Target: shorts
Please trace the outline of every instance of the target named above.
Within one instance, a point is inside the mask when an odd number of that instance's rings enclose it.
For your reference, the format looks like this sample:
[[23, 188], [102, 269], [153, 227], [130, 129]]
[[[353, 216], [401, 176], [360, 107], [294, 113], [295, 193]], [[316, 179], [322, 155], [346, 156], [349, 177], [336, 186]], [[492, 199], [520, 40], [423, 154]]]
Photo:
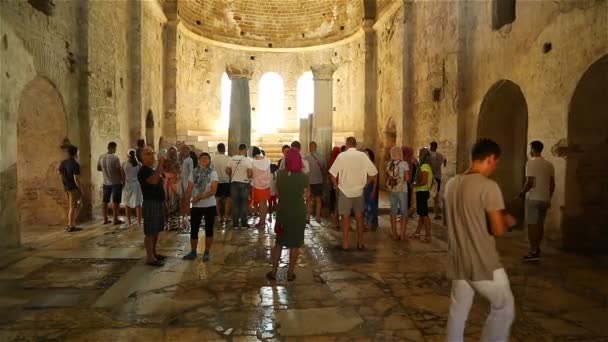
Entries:
[[258, 189], [254, 187], [252, 187], [252, 200], [253, 204], [255, 204], [269, 200], [271, 196], [270, 195], [270, 188], [262, 189]]
[[323, 184], [321, 183], [319, 184], [310, 184], [311, 194], [314, 197], [321, 197], [323, 193]]
[[545, 219], [547, 211], [550, 207], [550, 203], [543, 201], [526, 199], [525, 203], [526, 207], [526, 216], [525, 214], [526, 223], [531, 225], [534, 224], [542, 224]]
[[143, 201], [142, 215], [144, 220], [143, 227], [144, 225], [144, 234], [147, 236], [153, 236], [159, 234], [163, 229], [165, 225], [164, 203], [160, 201]]
[[68, 199], [69, 207], [72, 208], [78, 208], [82, 197], [82, 193], [79, 189], [76, 189], [72, 190], [67, 190], [66, 192]]
[[110, 203], [110, 198], [112, 201], [112, 203], [116, 204], [120, 204], [122, 201], [122, 187], [121, 183], [116, 185], [103, 185], [103, 203], [107, 203], [106, 204]]
[[408, 212], [408, 198], [409, 192], [390, 192], [389, 195], [391, 214], [395, 216], [399, 214], [407, 216]]
[[348, 197], [341, 191], [339, 191], [338, 206], [338, 211], [340, 215], [346, 215], [350, 216], [352, 210], [355, 214], [362, 214], [364, 210], [365, 206], [364, 199], [363, 195], [356, 197]]
[[219, 183], [216, 192], [215, 197], [225, 198], [229, 198], [230, 196], [230, 183]]
[[416, 193], [416, 203], [417, 215], [420, 217], [424, 217], [428, 216], [428, 201], [430, 196], [430, 192], [428, 191], [419, 191], [417, 192]]

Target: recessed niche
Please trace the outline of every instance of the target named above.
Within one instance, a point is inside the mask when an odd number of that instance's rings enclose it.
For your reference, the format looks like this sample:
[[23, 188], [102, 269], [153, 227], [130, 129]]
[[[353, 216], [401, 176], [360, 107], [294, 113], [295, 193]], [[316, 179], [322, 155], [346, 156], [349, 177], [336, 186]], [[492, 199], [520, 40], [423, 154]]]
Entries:
[[201, 21], [200, 20], [196, 20], [196, 24], [199, 25], [201, 25]]
[[336, 107], [333, 107], [333, 111], [336, 111]]
[[123, 79], [124, 78], [120, 77], [119, 81], [121, 89], [124, 89], [123, 83]]
[[552, 49], [552, 44], [551, 42], [547, 42], [543, 44], [543, 46], [542, 50], [544, 54], [545, 54], [549, 53]]
[[334, 52], [334, 56], [338, 56], [338, 52]]
[[268, 47], [271, 48], [273, 47], [273, 44], [272, 43], [268, 43]]
[[7, 72], [5, 73], [6, 77], [6, 78], [10, 78], [10, 74]]
[[107, 97], [112, 97], [112, 89], [108, 88], [107, 88], [105, 92]]
[[337, 82], [340, 82], [340, 79], [337, 79]]
[[440, 88], [434, 88], [432, 92], [432, 97], [434, 102], [438, 102], [441, 100], [442, 94], [442, 89]]
[[302, 33], [302, 38], [305, 38], [305, 33]]
[[492, 7], [492, 27], [494, 30], [498, 30], [504, 26], [513, 23], [516, 19], [516, 0], [493, 0]]
[[288, 110], [291, 111], [292, 109], [292, 107], [288, 107]]
[[4, 50], [7, 50], [8, 48], [8, 41], [7, 36], [5, 33], [2, 38], [2, 42]]
[[254, 56], [250, 56], [250, 60], [254, 60], [257, 58]]
[[208, 52], [208, 49], [206, 48], [205, 47], [204, 52]]
[[344, 30], [345, 28], [345, 26], [340, 26], [340, 30]]
[[251, 110], [254, 111], [255, 111], [255, 107], [252, 107]]
[[245, 31], [240, 31], [240, 35], [242, 36], [245, 35]]
[[55, 5], [55, 1], [53, 0], [28, 0], [28, 3], [35, 9], [43, 13], [48, 16], [52, 16], [54, 13]]
[[210, 80], [206, 80], [206, 83], [209, 84], [210, 84]]

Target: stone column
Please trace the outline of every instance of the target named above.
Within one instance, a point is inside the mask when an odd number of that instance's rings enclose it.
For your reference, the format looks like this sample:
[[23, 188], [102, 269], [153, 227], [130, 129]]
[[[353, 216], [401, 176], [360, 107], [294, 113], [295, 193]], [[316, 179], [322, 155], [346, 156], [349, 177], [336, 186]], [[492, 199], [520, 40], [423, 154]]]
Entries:
[[301, 144], [301, 152], [305, 154], [309, 152], [308, 146], [310, 142], [310, 122], [309, 118], [300, 118], [299, 121], [300, 122], [299, 129], [299, 140]]
[[313, 130], [312, 139], [317, 143], [318, 151], [322, 158], [327, 159], [330, 155], [333, 143], [332, 138], [333, 112], [333, 75], [338, 66], [332, 64], [311, 66], [311, 70], [313, 74], [314, 84], [314, 107]]
[[[165, 45], [164, 68], [164, 115], [162, 119], [161, 129], [161, 134], [167, 141], [177, 141], [176, 120], [176, 92], [177, 60], [176, 56], [177, 42], [177, 27], [179, 23], [179, 19], [177, 15], [177, 0], [165, 1], [164, 11], [168, 21], [165, 27]], [[153, 142], [156, 147], [158, 144], [158, 137], [155, 137], [157, 141]]]
[[365, 45], [365, 63], [364, 84], [365, 88], [364, 99], [364, 123], [363, 138], [365, 146], [372, 148], [373, 150], [377, 150], [378, 143], [377, 138], [378, 134], [377, 101], [377, 53], [376, 32], [373, 27], [374, 19], [366, 19], [363, 24]]
[[250, 98], [249, 81], [252, 75], [251, 71], [246, 69], [233, 67], [228, 67], [226, 71], [231, 81], [230, 117], [229, 121], [228, 138], [228, 151], [229, 155], [235, 155], [238, 151], [238, 145], [243, 143], [250, 147], [251, 141], [251, 109]]

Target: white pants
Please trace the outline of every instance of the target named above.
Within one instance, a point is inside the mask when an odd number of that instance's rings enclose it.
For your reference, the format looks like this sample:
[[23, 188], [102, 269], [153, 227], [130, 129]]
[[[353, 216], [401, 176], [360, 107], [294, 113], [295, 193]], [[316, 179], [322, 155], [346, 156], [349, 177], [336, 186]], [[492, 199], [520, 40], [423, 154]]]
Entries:
[[449, 342], [456, 342], [463, 341], [464, 328], [474, 298], [475, 292], [479, 293], [489, 301], [491, 306], [491, 311], [486, 321], [481, 337], [481, 341], [496, 342], [508, 341], [509, 333], [515, 314], [514, 300], [507, 275], [504, 269], [500, 268], [493, 271], [493, 280], [476, 281], [458, 280], [452, 280], [451, 299], [447, 329], [447, 337]]

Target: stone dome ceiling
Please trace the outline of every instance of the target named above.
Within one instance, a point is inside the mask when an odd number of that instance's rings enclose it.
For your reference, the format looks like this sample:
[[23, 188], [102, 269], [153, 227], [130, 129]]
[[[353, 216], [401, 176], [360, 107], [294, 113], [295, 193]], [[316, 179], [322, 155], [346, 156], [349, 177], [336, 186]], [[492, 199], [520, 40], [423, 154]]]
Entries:
[[346, 38], [354, 33], [360, 28], [364, 14], [363, 0], [178, 0], [178, 15], [186, 26], [195, 33], [207, 38], [223, 42], [256, 47], [301, 47], [312, 46], [330, 43]]

